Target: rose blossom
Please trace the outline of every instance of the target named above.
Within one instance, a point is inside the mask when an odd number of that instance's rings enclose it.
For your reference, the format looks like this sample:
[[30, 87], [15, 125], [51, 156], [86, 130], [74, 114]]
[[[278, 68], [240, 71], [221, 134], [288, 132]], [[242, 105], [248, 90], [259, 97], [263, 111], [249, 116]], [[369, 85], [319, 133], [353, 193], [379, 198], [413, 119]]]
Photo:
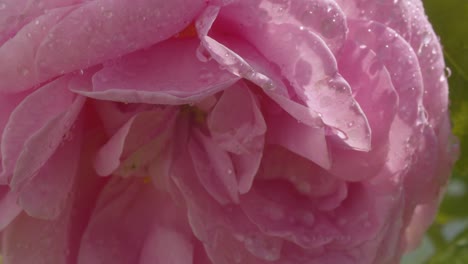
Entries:
[[247, 0], [230, 1], [172, 0], [37, 0], [0, 0], [0, 125], [1, 137], [0, 211], [1, 251], [5, 264], [133, 263], [196, 264], [267, 263], [288, 264], [398, 263], [403, 253], [416, 245], [433, 218], [454, 159], [447, 108], [448, 94], [441, 48], [419, 1], [371, 0]]

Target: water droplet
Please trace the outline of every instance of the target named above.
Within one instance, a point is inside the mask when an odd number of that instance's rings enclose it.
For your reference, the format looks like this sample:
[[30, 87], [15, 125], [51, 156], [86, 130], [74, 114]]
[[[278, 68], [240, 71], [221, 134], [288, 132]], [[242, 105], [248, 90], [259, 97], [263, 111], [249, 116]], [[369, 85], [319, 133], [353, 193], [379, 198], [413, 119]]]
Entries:
[[197, 48], [196, 52], [196, 56], [199, 61], [203, 62], [207, 62], [212, 59], [211, 55], [206, 49], [206, 48], [201, 45]]
[[347, 127], [350, 128], [354, 126], [355, 122], [353, 121], [351, 121], [347, 123]]
[[28, 68], [24, 67], [20, 67], [18, 70], [19, 73], [23, 76], [27, 76], [30, 72], [30, 70]]
[[232, 175], [233, 174], [233, 170], [232, 169], [228, 169], [227, 171], [228, 175]]
[[4, 3], [0, 3], [0, 10], [2, 10], [6, 9], [7, 5]]
[[37, 25], [41, 24], [40, 23], [40, 21], [39, 20], [35, 20], [34, 24]]
[[30, 33], [28, 33], [26, 34], [28, 38], [31, 38], [32, 36], [32, 34]]
[[452, 74], [452, 72], [450, 68], [448, 67], [446, 67], [445, 70], [445, 74], [447, 78], [450, 78]]
[[312, 226], [314, 223], [315, 219], [314, 214], [310, 212], [306, 212], [303, 216], [303, 219], [302, 219], [305, 225], [310, 226]]
[[214, 78], [214, 74], [205, 68], [204, 68], [200, 70], [199, 77], [199, 81], [203, 83], [211, 83]]
[[333, 38], [337, 36], [339, 32], [338, 28], [338, 24], [336, 19], [332, 17], [328, 17], [322, 21], [321, 26], [321, 32], [324, 37], [329, 38]]
[[112, 18], [113, 16], [113, 12], [111, 11], [104, 11], [103, 13], [106, 18]]
[[270, 261], [274, 261], [279, 259], [283, 242], [279, 239], [271, 237], [266, 237], [260, 234], [250, 236], [244, 240], [244, 245], [247, 250], [252, 254], [257, 257], [264, 260]]

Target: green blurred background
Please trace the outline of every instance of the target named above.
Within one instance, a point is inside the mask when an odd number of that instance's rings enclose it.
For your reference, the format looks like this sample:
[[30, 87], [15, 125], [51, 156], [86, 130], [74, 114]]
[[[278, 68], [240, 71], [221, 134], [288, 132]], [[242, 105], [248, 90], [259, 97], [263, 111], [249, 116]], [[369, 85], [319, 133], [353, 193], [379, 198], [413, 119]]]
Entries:
[[423, 0], [426, 12], [442, 42], [449, 75], [450, 93], [451, 104], [450, 108], [453, 122], [453, 131], [460, 141], [461, 156], [457, 163], [438, 215], [435, 222], [431, 228], [419, 249], [405, 257], [403, 264], [468, 264], [468, 154], [468, 98], [468, 0]]

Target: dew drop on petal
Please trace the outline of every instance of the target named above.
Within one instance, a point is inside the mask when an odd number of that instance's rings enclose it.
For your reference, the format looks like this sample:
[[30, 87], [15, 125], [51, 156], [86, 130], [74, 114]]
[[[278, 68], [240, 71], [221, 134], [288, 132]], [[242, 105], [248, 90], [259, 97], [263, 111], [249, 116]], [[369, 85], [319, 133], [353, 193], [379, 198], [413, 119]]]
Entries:
[[451, 69], [448, 67], [446, 67], [445, 70], [446, 77], [449, 78], [451, 77], [452, 73]]
[[250, 253], [259, 258], [268, 261], [274, 261], [279, 259], [281, 254], [282, 242], [280, 239], [270, 238], [272, 237], [266, 238], [261, 235], [254, 235], [250, 236], [244, 240], [244, 246]]

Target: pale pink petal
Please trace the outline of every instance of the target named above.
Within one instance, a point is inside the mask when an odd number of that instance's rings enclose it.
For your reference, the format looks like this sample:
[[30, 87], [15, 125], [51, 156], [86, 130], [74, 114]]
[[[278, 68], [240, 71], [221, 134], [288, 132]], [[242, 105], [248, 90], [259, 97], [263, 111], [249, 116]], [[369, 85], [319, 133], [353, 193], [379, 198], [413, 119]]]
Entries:
[[[325, 124], [329, 125], [333, 134], [352, 148], [366, 151], [370, 150], [370, 130], [366, 118], [358, 104], [353, 98], [349, 87], [345, 80], [338, 76], [336, 62], [331, 52], [317, 35], [309, 31], [300, 30], [300, 27], [290, 24], [277, 25], [268, 23], [259, 16], [250, 15], [251, 9], [245, 8], [244, 12], [237, 11], [232, 14], [220, 12], [219, 17], [220, 23], [224, 23], [223, 32], [228, 28], [231, 34], [240, 36], [249, 42], [267, 58], [279, 68], [282, 76], [287, 79], [294, 88], [294, 92], [298, 99], [307, 105], [309, 109], [321, 118]], [[228, 49], [230, 43], [219, 43], [215, 34], [212, 38], [207, 35], [210, 27], [215, 21], [217, 10], [213, 9], [205, 11], [204, 16], [199, 22], [198, 26], [204, 45], [214, 54], [219, 63], [231, 68], [235, 73], [241, 76], [248, 76], [261, 82], [259, 86], [267, 90], [275, 89], [275, 82], [264, 75], [254, 71], [242, 58]], [[245, 21], [250, 25], [249, 30], [242, 29], [243, 24], [235, 21]], [[352, 121], [356, 122], [356, 126], [348, 127], [347, 124]], [[296, 47], [292, 50], [289, 43], [295, 43]]]
[[[16, 162], [14, 172], [10, 184], [14, 190], [19, 190], [31, 179], [37, 176], [41, 169], [48, 166], [45, 165], [50, 157], [52, 157], [58, 148], [62, 147], [65, 142], [74, 139], [74, 131], [73, 127], [80, 113], [85, 102], [85, 98], [79, 96], [61, 113], [47, 121], [38, 131], [30, 136], [24, 143], [23, 148]], [[71, 148], [74, 151], [60, 150], [65, 152], [69, 152], [70, 158], [75, 157], [72, 155], [79, 155], [79, 145]], [[61, 163], [67, 160], [60, 157], [63, 153], [55, 157], [62, 161], [60, 162], [51, 162], [52, 167], [57, 166], [61, 167]], [[68, 161], [70, 168], [74, 168], [73, 159]], [[47, 168], [53, 171], [56, 168]], [[67, 166], [63, 166], [62, 169], [66, 169]], [[62, 178], [61, 175], [56, 177]], [[49, 171], [44, 174], [49, 174]], [[57, 180], [50, 180], [53, 182]], [[66, 89], [62, 91], [68, 91]]]
[[151, 162], [159, 156], [163, 154], [172, 130], [173, 124], [177, 110], [172, 108], [160, 109], [155, 109], [152, 111], [140, 112], [133, 117], [118, 130], [113, 136], [98, 152], [96, 156], [95, 165], [97, 173], [102, 176], [107, 176], [113, 173], [122, 176], [129, 176], [135, 174], [143, 174], [147, 173], [148, 167]]
[[216, 144], [214, 141], [197, 129], [192, 131], [193, 136], [188, 145], [188, 150], [193, 161], [195, 171], [200, 181], [209, 193], [221, 204], [227, 204], [231, 202], [238, 203], [239, 201], [239, 189], [234, 168], [229, 153]]
[[387, 70], [390, 75], [392, 83], [399, 97], [399, 107], [397, 113], [402, 119], [410, 125], [420, 122], [426, 122], [424, 114], [425, 110], [422, 104], [423, 86], [423, 81], [421, 73], [421, 69], [416, 55], [411, 46], [400, 36], [393, 30], [381, 24], [374, 22], [349, 21], [350, 27], [350, 37], [361, 45], [365, 45], [375, 53], [378, 59]]
[[[372, 131], [372, 144], [373, 148], [368, 153], [343, 149], [338, 147], [334, 144], [330, 144], [333, 161], [333, 165], [331, 170], [335, 175], [344, 179], [355, 181], [373, 177], [380, 171], [385, 164], [386, 158], [388, 151], [388, 132], [397, 112], [398, 98], [389, 73], [376, 53], [365, 46], [361, 46], [357, 43], [351, 40], [344, 45], [342, 54], [338, 58], [340, 71], [350, 84], [355, 98], [360, 104], [365, 113]], [[351, 122], [347, 126], [354, 126], [355, 122]]]
[[[102, 179], [98, 178], [93, 171], [91, 164], [91, 155], [96, 149], [99, 143], [96, 136], [103, 131], [97, 132], [95, 128], [86, 125], [85, 140], [87, 144], [83, 145], [82, 154], [79, 159], [78, 174], [72, 191], [68, 192], [69, 198], [65, 208], [56, 219], [50, 220], [42, 220], [31, 217], [24, 213], [17, 217], [7, 228], [3, 230], [2, 237], [3, 242], [2, 249], [3, 261], [6, 263], [28, 264], [33, 263], [76, 263], [76, 257], [80, 244], [82, 233], [87, 224], [91, 211], [94, 206], [102, 185]], [[48, 206], [46, 203], [42, 206]]]
[[[250, 188], [261, 161], [263, 150], [265, 133], [267, 128], [257, 101], [253, 94], [243, 82], [239, 82], [225, 90], [217, 103], [207, 118], [207, 125], [213, 141], [225, 150], [229, 152], [233, 163], [239, 186], [239, 192], [242, 194], [247, 192]], [[242, 107], [237, 107], [242, 104]]]
[[209, 257], [215, 263], [226, 264], [239, 262], [242, 263], [269, 263], [264, 260], [275, 260], [279, 258], [282, 245], [281, 239], [269, 237], [263, 234], [251, 223], [237, 206], [221, 206], [205, 189], [199, 181], [192, 163], [185, 150], [187, 135], [182, 132], [177, 134], [177, 142], [174, 155], [175, 159], [171, 172], [171, 177], [175, 182], [185, 200], [187, 206], [189, 221], [190, 225], [195, 236], [203, 243]]
[[76, 92], [98, 99], [110, 100], [128, 103], [176, 104], [192, 103], [198, 101], [227, 87], [236, 82], [239, 78], [224, 70], [220, 69], [217, 63], [212, 60], [204, 59], [198, 49], [199, 41], [193, 38], [185, 38], [181, 39], [172, 39], [165, 41], [146, 50], [133, 53], [106, 65], [92, 77], [92, 86], [87, 89], [76, 87]]
[[[3, 133], [2, 138], [3, 143], [1, 147], [3, 171], [1, 177], [9, 180], [13, 175], [18, 158], [22, 155], [26, 155], [29, 149], [23, 149], [28, 140], [33, 140], [32, 136], [37, 135], [51, 122], [58, 122], [60, 129], [54, 132], [53, 136], [50, 136], [49, 139], [41, 144], [46, 144], [51, 143], [50, 147], [45, 146], [41, 151], [47, 150], [49, 157], [61, 141], [62, 137], [72, 124], [83, 102], [83, 99], [77, 99], [76, 95], [67, 90], [68, 78], [61, 78], [50, 83], [40, 88], [25, 98], [12, 113]], [[40, 155], [40, 160], [47, 155]], [[35, 156], [34, 149], [31, 150]]]
[[293, 152], [314, 162], [325, 169], [329, 169], [332, 164], [325, 133], [324, 128], [319, 128], [308, 126], [295, 119], [291, 116], [283, 112], [284, 113], [272, 114], [267, 117], [268, 126], [267, 141], [270, 144], [277, 144], [282, 146]]
[[2, 3], [2, 7], [0, 10], [0, 45], [15, 35], [19, 29], [32, 21], [37, 17], [42, 15], [46, 12], [50, 12], [53, 9], [72, 5], [83, 1], [81, 0], [47, 0], [39, 1], [17, 0], [4, 0]]
[[[204, 7], [205, 2], [201, 0], [194, 0], [155, 1], [151, 0], [137, 1], [124, 0], [124, 1], [102, 0], [98, 1], [88, 1], [61, 13], [55, 9], [51, 10], [52, 15], [44, 14], [44, 23], [54, 23], [53, 27], [45, 28], [46, 38], [32, 38], [26, 42], [27, 33], [16, 35], [0, 47], [0, 61], [5, 61], [13, 55], [15, 59], [11, 60], [16, 65], [4, 64], [0, 65], [0, 76], [2, 83], [0, 90], [16, 91], [23, 90], [57, 75], [88, 67], [157, 43], [169, 38], [186, 27]], [[20, 67], [37, 67], [35, 70]], [[35, 26], [35, 22], [30, 21], [29, 25]], [[59, 16], [57, 21], [55, 15]]]
[[[53, 135], [54, 131], [60, 131], [60, 123], [59, 122], [53, 122], [30, 139], [26, 144], [30, 151], [20, 156], [14, 178], [11, 183], [12, 187], [18, 191], [18, 202], [22, 209], [29, 215], [36, 218], [47, 219], [53, 219], [59, 216], [62, 211], [66, 208], [68, 200], [77, 176], [80, 177], [78, 168], [81, 154], [81, 144], [83, 144], [81, 132], [82, 128], [81, 123], [68, 131], [66, 137], [50, 156], [44, 148], [43, 142], [47, 142], [46, 136]], [[35, 167], [40, 163], [41, 167]], [[47, 158], [47, 160], [40, 160], [42, 159]]]

